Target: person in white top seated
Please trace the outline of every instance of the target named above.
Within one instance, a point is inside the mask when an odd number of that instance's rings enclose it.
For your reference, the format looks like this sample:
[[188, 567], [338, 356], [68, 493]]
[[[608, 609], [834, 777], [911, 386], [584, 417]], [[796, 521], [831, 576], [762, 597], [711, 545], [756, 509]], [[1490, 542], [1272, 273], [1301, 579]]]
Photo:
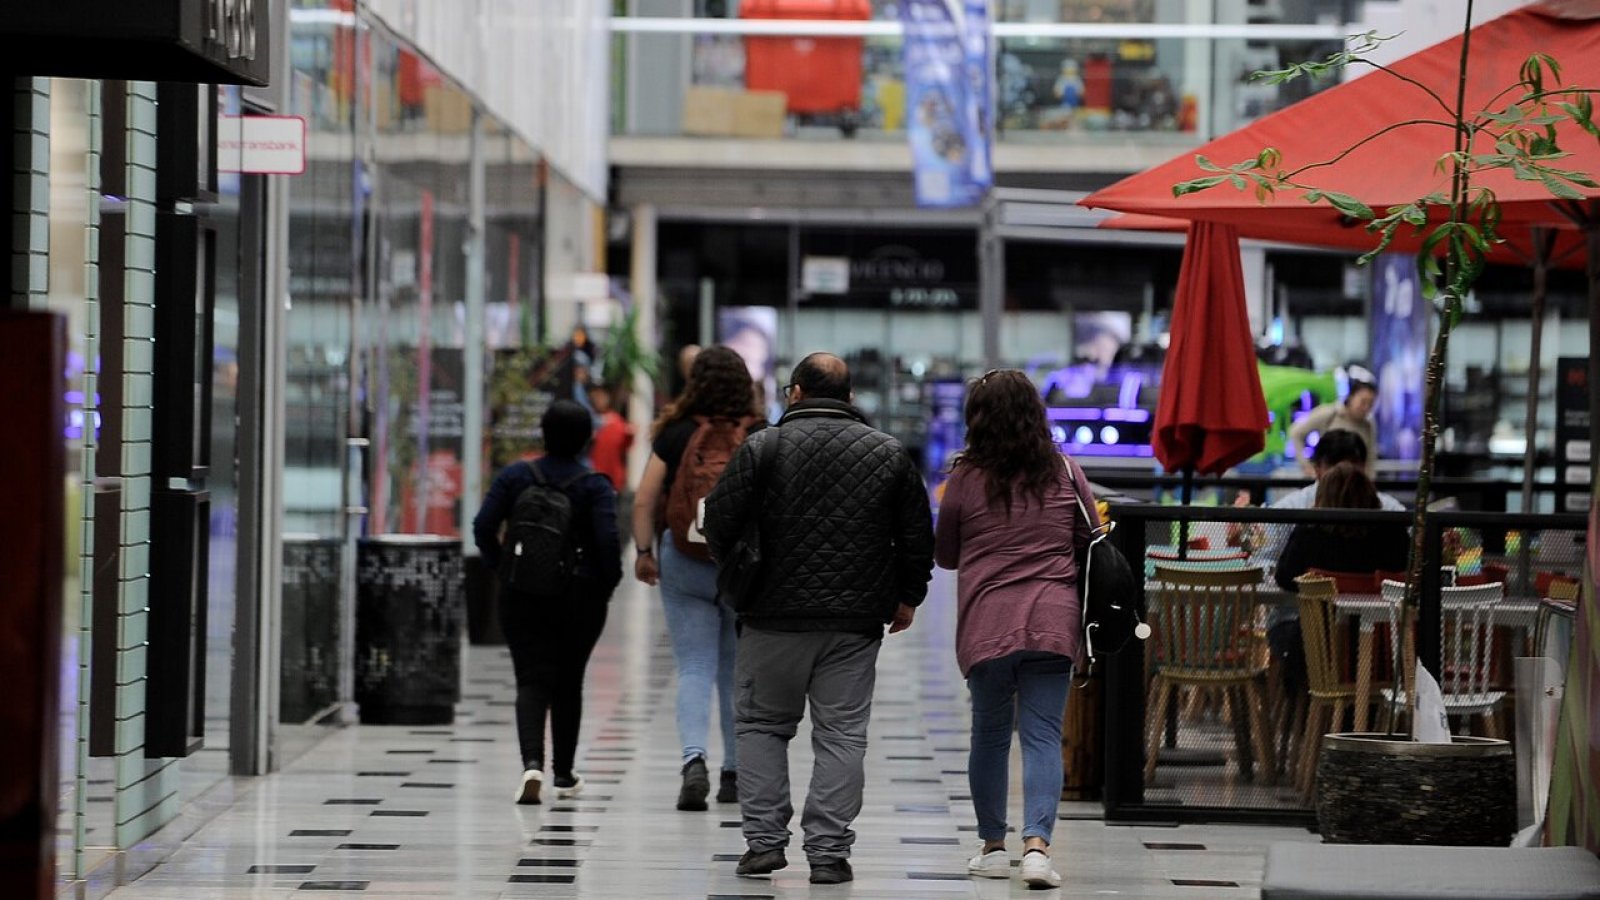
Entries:
[[[1332, 467], [1343, 462], [1354, 462], [1365, 466], [1369, 458], [1369, 448], [1364, 438], [1356, 432], [1343, 429], [1336, 429], [1324, 432], [1312, 452], [1309, 462], [1312, 474], [1318, 479]], [[1269, 504], [1271, 509], [1312, 509], [1315, 504], [1317, 485], [1315, 481]], [[1392, 511], [1403, 511], [1407, 508], [1394, 497], [1384, 492], [1378, 492], [1381, 509]]]

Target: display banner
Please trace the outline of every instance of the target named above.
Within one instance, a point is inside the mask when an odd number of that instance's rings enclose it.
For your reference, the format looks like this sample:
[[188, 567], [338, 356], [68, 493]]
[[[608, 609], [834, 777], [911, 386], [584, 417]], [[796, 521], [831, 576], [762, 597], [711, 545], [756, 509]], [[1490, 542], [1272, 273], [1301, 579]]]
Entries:
[[955, 454], [963, 449], [965, 442], [965, 424], [963, 410], [967, 386], [959, 379], [937, 379], [925, 383], [924, 391], [928, 406], [928, 432], [924, 452], [923, 469], [930, 496], [936, 510], [942, 501], [944, 487], [948, 479], [950, 464]]
[[906, 83], [906, 127], [913, 159], [915, 194], [919, 207], [964, 207], [978, 205], [992, 185], [987, 126], [991, 119], [988, 100], [992, 69], [989, 65], [987, 0], [901, 0], [900, 9], [904, 32], [903, 61]]
[[1429, 334], [1429, 305], [1422, 296], [1414, 257], [1404, 254], [1383, 254], [1373, 264], [1374, 285], [1371, 320], [1372, 369], [1378, 380], [1378, 396], [1372, 414], [1378, 435], [1378, 457], [1391, 460], [1419, 460], [1423, 425], [1423, 386]]

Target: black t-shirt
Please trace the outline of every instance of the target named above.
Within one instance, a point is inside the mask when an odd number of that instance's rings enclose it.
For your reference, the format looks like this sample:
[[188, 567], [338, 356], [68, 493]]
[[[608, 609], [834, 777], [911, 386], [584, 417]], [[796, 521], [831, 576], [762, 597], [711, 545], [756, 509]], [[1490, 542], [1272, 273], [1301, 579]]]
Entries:
[[[682, 457], [699, 424], [692, 416], [668, 424], [652, 442], [652, 452], [664, 461], [667, 468], [666, 476], [663, 486], [663, 495], [670, 491]], [[758, 420], [750, 426], [747, 433], [753, 433], [767, 426], [766, 421]]]

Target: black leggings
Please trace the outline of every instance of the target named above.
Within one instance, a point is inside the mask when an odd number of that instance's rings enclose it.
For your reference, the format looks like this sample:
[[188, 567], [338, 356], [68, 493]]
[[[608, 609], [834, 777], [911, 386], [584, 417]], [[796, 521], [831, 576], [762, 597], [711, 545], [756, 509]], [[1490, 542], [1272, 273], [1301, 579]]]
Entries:
[[567, 602], [535, 601], [502, 588], [500, 601], [503, 627], [513, 662], [517, 686], [516, 715], [519, 744], [525, 769], [543, 769], [545, 721], [548, 714], [553, 743], [551, 763], [555, 777], [571, 777], [582, 714], [582, 689], [587, 662], [605, 624], [607, 612], [606, 598], [589, 595]]

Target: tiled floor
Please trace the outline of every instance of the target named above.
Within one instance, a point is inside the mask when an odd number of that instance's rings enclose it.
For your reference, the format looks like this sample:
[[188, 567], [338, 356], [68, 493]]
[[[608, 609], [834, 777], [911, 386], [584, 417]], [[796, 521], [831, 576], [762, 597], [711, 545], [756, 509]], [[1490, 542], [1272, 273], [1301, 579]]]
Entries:
[[[736, 805], [716, 805], [702, 814], [674, 810], [679, 762], [672, 710], [672, 667], [655, 593], [630, 583], [620, 592], [592, 668], [579, 766], [590, 785], [580, 799], [521, 808], [509, 802], [518, 778], [509, 658], [502, 648], [469, 647], [465, 693], [453, 725], [442, 727], [353, 727], [342, 730], [279, 774], [249, 782], [239, 801], [150, 874], [111, 894], [117, 900], [339, 896], [522, 898], [979, 897], [1035, 896], [1018, 881], [970, 881], [963, 868], [975, 845], [966, 777], [966, 693], [953, 661], [952, 581], [942, 576], [912, 631], [887, 639], [881, 659], [868, 760], [868, 787], [853, 857], [857, 880], [845, 886], [811, 887], [797, 835], [790, 849], [791, 866], [767, 880], [735, 877], [734, 861], [743, 849]], [[1255, 897], [1266, 845], [1275, 840], [1316, 840], [1302, 830], [1235, 826], [1107, 827], [1096, 804], [1063, 805], [1054, 845], [1055, 863], [1066, 879], [1060, 897], [1216, 898]], [[797, 792], [809, 780], [809, 734], [804, 728], [791, 749]]]

